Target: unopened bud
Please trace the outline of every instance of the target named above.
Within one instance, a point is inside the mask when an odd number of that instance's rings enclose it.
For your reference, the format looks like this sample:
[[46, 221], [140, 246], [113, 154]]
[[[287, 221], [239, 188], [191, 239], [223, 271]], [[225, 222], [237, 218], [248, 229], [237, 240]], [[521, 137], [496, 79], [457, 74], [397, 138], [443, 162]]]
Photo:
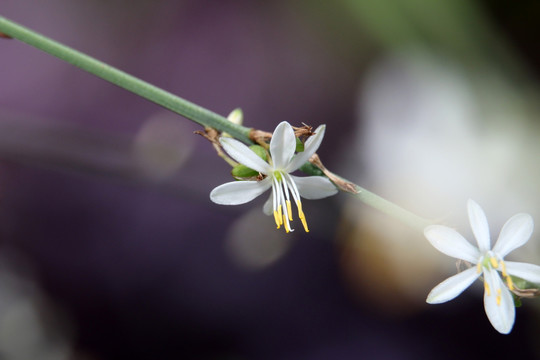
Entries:
[[[240, 108], [236, 108], [228, 115], [227, 119], [231, 122], [237, 125], [242, 125], [243, 121], [243, 112]], [[232, 137], [231, 135], [223, 131], [222, 136], [228, 137]]]

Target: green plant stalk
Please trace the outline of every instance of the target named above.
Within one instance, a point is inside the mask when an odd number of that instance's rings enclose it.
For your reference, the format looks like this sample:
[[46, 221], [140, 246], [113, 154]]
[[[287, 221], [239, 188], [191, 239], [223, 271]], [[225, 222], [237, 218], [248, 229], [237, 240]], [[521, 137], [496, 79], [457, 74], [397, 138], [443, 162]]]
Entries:
[[[166, 108], [203, 126], [214, 128], [221, 132], [226, 132], [235, 138], [248, 144], [252, 143], [249, 136], [251, 129], [231, 122], [224, 117], [146, 82], [87, 55], [35, 32], [4, 17], [0, 16], [0, 32], [50, 54], [101, 78]], [[364, 203], [389, 215], [416, 229], [422, 231], [430, 222], [415, 215], [387, 200], [353, 183], [357, 192], [354, 196]], [[301, 170], [312, 175], [322, 175], [321, 171], [310, 164], [306, 164]]]
[[46, 37], [12, 21], [0, 16], [0, 32], [34, 47], [63, 60], [101, 78], [166, 108], [201, 125], [214, 128], [222, 132], [226, 132], [241, 141], [250, 144], [249, 133], [251, 129], [232, 123], [224, 117], [157, 87], [80, 52]]
[[[421, 232], [428, 226], [434, 224], [434, 222], [423, 218], [403, 208], [356, 184], [336, 174], [331, 174], [343, 182], [351, 185], [354, 192], [350, 191], [345, 191], [360, 200], [365, 204], [382, 212], [396, 219], [410, 227]], [[302, 171], [309, 174], [322, 176], [324, 172], [311, 163], [306, 163], [299, 169]]]
[[412, 228], [421, 232], [423, 232], [426, 227], [434, 224], [434, 223], [415, 214], [371, 192], [355, 184], [354, 183], [357, 193], [353, 195], [364, 203], [398, 220]]

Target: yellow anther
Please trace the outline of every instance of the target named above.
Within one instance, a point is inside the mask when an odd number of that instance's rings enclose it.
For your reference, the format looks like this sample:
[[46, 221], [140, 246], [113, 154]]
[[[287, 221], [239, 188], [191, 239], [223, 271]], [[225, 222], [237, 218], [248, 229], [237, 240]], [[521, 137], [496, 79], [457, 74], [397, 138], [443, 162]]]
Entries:
[[282, 217], [283, 219], [282, 210], [282, 205], [279, 205], [278, 208], [278, 214], [279, 224], [282, 225], [283, 225], [283, 222]]
[[506, 276], [505, 278], [506, 278], [507, 285], [510, 290], [514, 290], [514, 287], [513, 282], [510, 276]]
[[487, 282], [485, 281], [484, 280], [484, 285], [485, 291], [488, 297], [489, 295], [490, 297], [491, 293], [490, 288]]
[[504, 262], [504, 261], [501, 260], [502, 275], [505, 277], [509, 276], [508, 275], [506, 271], [506, 266]]
[[495, 268], [498, 268], [499, 265], [497, 261], [494, 257], [490, 257], [490, 261], [491, 265]]
[[302, 205], [300, 201], [297, 201], [296, 204], [298, 209], [298, 213], [300, 218], [305, 218], [305, 216], [302, 209]]
[[306, 220], [305, 215], [303, 212], [301, 203], [302, 202], [298, 201], [295, 203], [297, 204], [298, 212], [299, 217], [302, 223], [305, 230], [305, 232], [309, 232], [309, 231]]
[[277, 229], [279, 229], [281, 225], [281, 218], [280, 218], [278, 213], [275, 209], [274, 212], [273, 212], [276, 225], [277, 225]]
[[305, 230], [305, 232], [309, 232], [309, 231], [305, 217], [300, 218], [301, 221]]
[[496, 302], [499, 307], [501, 303], [501, 289], [498, 289], [497, 291]]
[[289, 225], [288, 224], [286, 220], [287, 220], [284, 214], [282, 215], [283, 219], [283, 223], [286, 231], [288, 234], [290, 231]]
[[287, 209], [290, 222], [291, 221], [293, 221], [292, 214], [291, 204], [289, 200], [286, 200]]
[[477, 271], [476, 271], [479, 275], [482, 271], [482, 266], [480, 261], [477, 265]]

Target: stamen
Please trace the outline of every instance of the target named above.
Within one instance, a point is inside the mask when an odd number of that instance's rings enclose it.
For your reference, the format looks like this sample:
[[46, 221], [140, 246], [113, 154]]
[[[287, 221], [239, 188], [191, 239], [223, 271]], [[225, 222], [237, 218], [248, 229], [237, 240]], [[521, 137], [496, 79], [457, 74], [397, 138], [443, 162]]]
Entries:
[[290, 200], [286, 200], [286, 204], [288, 213], [288, 216], [290, 221], [293, 221], [292, 214], [291, 204]]
[[490, 297], [491, 293], [490, 288], [487, 282], [485, 281], [484, 280], [484, 285], [485, 291], [488, 297], [489, 295]]
[[494, 257], [490, 257], [490, 261], [491, 265], [495, 268], [498, 268], [499, 265], [497, 261]]
[[297, 199], [296, 203], [298, 211], [298, 214], [300, 218], [305, 218], [305, 216], [302, 209], [302, 205], [300, 201], [298, 200]]
[[273, 212], [276, 225], [277, 225], [277, 229], [279, 229], [281, 225], [280, 221], [281, 219], [277, 211], [275, 209], [274, 212]]
[[501, 289], [498, 289], [497, 291], [496, 302], [499, 307], [501, 303]]
[[277, 225], [278, 230], [282, 224], [283, 226], [282, 217], [282, 210], [281, 199], [283, 195], [277, 179], [275, 177], [272, 179], [273, 185], [272, 183], [273, 199], [273, 207], [275, 212], [277, 208], [277, 213], [275, 216], [275, 221]]
[[308, 229], [307, 222], [305, 216], [305, 215], [303, 212], [301, 202], [298, 200], [296, 203], [298, 210], [299, 217], [302, 223], [305, 230], [305, 232], [309, 232], [309, 227]]
[[514, 288], [513, 282], [510, 276], [506, 276], [505, 278], [507, 283], [507, 285], [510, 290], [514, 290], [515, 286]]
[[480, 261], [477, 265], [477, 274], [480, 274], [482, 271], [482, 265]]
[[502, 274], [505, 277], [509, 276], [508, 275], [506, 271], [506, 267], [505, 262], [501, 260]]
[[306, 218], [300, 218], [301, 221], [305, 230], [305, 232], [309, 232], [309, 227], [308, 229], [307, 223], [305, 219]]
[[283, 222], [286, 232], [289, 233], [290, 231], [289, 225], [285, 216], [284, 214], [283, 216]]
[[286, 178], [286, 180], [290, 190], [292, 196], [295, 201], [299, 201], [300, 199], [300, 195], [297, 187], [294, 181], [290, 175], [286, 173], [284, 175]]

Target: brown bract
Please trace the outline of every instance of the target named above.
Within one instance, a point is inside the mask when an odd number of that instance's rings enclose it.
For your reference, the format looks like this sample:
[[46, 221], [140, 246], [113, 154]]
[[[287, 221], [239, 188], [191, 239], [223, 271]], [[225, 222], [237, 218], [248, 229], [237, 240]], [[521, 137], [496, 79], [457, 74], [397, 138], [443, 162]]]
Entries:
[[272, 133], [267, 132], [255, 129], [251, 129], [249, 135], [250, 140], [251, 140], [255, 143], [262, 146], [266, 149], [270, 148], [269, 147], [268, 143], [272, 137]]
[[194, 133], [202, 136], [206, 139], [211, 142], [218, 155], [222, 158], [229, 164], [234, 167], [239, 164], [229, 157], [223, 150], [219, 141], [220, 134], [216, 129], [209, 127], [205, 127], [204, 131], [194, 131]]
[[530, 298], [539, 297], [540, 295], [540, 290], [535, 288], [527, 289], [522, 289], [518, 288], [514, 283], [514, 287], [511, 291], [516, 295], [521, 298]]
[[[253, 142], [262, 146], [268, 149], [268, 143], [272, 137], [272, 133], [260, 130], [255, 129], [251, 129], [249, 137]], [[306, 139], [315, 134], [313, 131], [313, 127], [305, 124], [304, 123], [302, 127], [296, 127], [292, 126], [296, 137], [301, 138], [304, 143]]]
[[343, 191], [355, 194], [359, 193], [357, 186], [352, 183], [345, 180], [331, 172], [323, 165], [318, 155], [314, 154], [310, 157], [309, 162], [311, 163], [321, 170], [337, 187]]

